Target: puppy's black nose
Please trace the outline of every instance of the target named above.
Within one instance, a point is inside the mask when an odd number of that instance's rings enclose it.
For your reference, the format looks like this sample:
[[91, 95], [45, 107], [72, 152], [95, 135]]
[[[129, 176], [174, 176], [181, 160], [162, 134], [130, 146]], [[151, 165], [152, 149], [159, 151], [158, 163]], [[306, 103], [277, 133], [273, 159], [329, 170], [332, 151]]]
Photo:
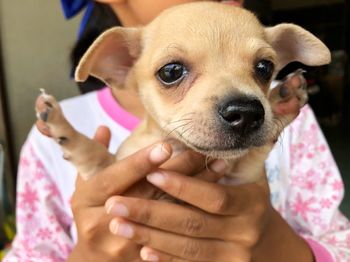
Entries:
[[226, 124], [228, 124], [233, 131], [241, 134], [245, 133], [249, 133], [254, 131], [261, 127], [264, 122], [265, 111], [263, 106], [259, 100], [250, 98], [237, 98], [223, 104], [219, 109], [219, 114]]

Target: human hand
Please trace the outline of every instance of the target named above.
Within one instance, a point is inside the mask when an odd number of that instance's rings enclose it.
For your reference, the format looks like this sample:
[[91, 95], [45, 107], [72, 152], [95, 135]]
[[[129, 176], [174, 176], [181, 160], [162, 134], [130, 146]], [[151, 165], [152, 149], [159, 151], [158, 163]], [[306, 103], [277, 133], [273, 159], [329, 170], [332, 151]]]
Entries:
[[[136, 197], [141, 197], [139, 190], [130, 190], [139, 181], [143, 179], [147, 174], [167, 160], [171, 154], [171, 149], [169, 145], [165, 143], [158, 143], [142, 150], [106, 168], [87, 181], [85, 181], [78, 176], [76, 183], [76, 189], [72, 198], [72, 209], [78, 233], [78, 243], [67, 261], [140, 261], [139, 256], [140, 246], [128, 240], [109, 234], [108, 227], [111, 217], [104, 212], [103, 206], [107, 198], [113, 195], [125, 193], [128, 189], [130, 191], [128, 195]], [[96, 133], [94, 139], [107, 146], [110, 139], [109, 129], [105, 128], [99, 128]], [[152, 194], [151, 184], [142, 191], [144, 197]]]
[[[114, 164], [95, 175], [92, 179], [85, 181], [78, 177], [76, 184], [76, 190], [72, 199], [72, 206], [74, 217], [78, 231], [78, 243], [71, 256], [68, 261], [101, 261], [140, 261], [139, 251], [142, 247], [134, 242], [111, 234], [108, 229], [108, 225], [112, 217], [104, 212], [103, 205], [109, 196], [122, 194], [129, 197], [142, 198], [152, 198], [160, 190], [147, 182], [144, 178], [147, 174], [154, 170], [162, 164], [164, 168], [184, 174], [189, 174], [198, 173], [198, 178], [208, 181], [216, 181], [220, 176], [220, 172], [217, 173], [205, 168], [205, 157], [190, 151], [186, 151], [173, 159], [168, 160], [171, 154], [171, 149], [169, 145], [165, 143], [158, 143], [160, 144], [148, 147], [125, 159]], [[108, 145], [110, 135], [108, 129], [102, 128], [97, 131], [95, 139], [105, 145]], [[221, 160], [216, 162], [210, 163], [210, 167], [214, 170], [221, 169], [223, 164]], [[157, 146], [160, 146], [161, 151]], [[163, 154], [161, 157], [159, 153]], [[153, 149], [155, 149], [155, 155]]]
[[272, 207], [269, 200], [269, 191], [265, 174], [259, 182], [232, 186], [210, 183], [191, 177], [186, 177], [170, 171], [159, 170], [157, 173], [147, 176], [148, 181], [167, 193], [191, 205], [189, 206], [151, 200], [137, 199], [128, 197], [116, 196], [110, 198], [105, 205], [107, 212], [115, 217], [110, 224], [110, 229], [113, 234], [129, 239], [143, 246], [140, 253], [143, 261], [270, 261], [313, 261], [311, 252], [307, 245], [288, 225]]

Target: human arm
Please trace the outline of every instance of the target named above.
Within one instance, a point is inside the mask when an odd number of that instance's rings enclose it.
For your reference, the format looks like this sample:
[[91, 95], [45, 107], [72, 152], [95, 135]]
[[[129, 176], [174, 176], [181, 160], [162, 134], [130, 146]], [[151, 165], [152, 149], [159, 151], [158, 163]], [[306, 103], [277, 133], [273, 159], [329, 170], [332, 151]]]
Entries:
[[62, 196], [57, 188], [57, 186], [49, 174], [47, 167], [37, 154], [36, 149], [29, 137], [29, 139], [22, 148], [19, 164], [17, 180], [17, 196], [16, 217], [17, 233], [10, 250], [3, 262], [28, 261], [48, 261], [53, 262], [64, 261], [72, 249], [74, 244], [69, 232], [72, 221], [69, 213], [65, 210]]
[[291, 151], [290, 168], [291, 172], [286, 205], [282, 213], [285, 218], [309, 243], [313, 250], [317, 261], [350, 261], [350, 224], [348, 219], [342, 215], [339, 209], [344, 193], [344, 188], [341, 176], [332, 155], [327, 143], [311, 109], [307, 106], [304, 107], [299, 116], [290, 127], [290, 140], [288, 141]]

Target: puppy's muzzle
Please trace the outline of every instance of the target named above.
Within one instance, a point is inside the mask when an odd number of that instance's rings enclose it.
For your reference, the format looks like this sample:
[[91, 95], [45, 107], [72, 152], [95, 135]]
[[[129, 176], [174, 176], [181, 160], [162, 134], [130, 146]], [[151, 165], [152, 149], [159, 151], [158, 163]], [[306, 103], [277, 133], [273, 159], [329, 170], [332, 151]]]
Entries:
[[263, 106], [259, 100], [251, 98], [244, 97], [231, 99], [227, 102], [225, 102], [219, 107], [218, 111], [219, 117], [222, 121], [230, 130], [232, 132], [238, 135], [247, 135], [259, 129], [263, 125], [265, 116], [265, 111]]

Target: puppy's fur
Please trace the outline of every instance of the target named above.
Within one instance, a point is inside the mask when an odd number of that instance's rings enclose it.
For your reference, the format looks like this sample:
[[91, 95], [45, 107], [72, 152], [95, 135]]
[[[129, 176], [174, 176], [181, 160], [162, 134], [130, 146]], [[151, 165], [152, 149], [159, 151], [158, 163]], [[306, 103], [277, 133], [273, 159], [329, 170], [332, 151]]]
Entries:
[[[154, 142], [167, 139], [178, 149], [189, 148], [211, 157], [226, 159], [230, 167], [227, 175], [234, 178], [238, 184], [256, 180], [267, 156], [282, 129], [294, 119], [306, 101], [305, 83], [299, 72], [289, 76], [284, 82], [273, 89], [269, 88], [272, 80], [278, 71], [291, 61], [298, 61], [310, 66], [322, 65], [330, 62], [330, 53], [326, 46], [313, 35], [300, 27], [292, 24], [282, 24], [272, 27], [264, 28], [253, 14], [246, 10], [211, 2], [201, 2], [182, 5], [166, 10], [148, 25], [142, 28], [112, 28], [100, 36], [89, 49], [82, 59], [76, 71], [76, 81], [85, 81], [89, 75], [99, 78], [112, 88], [134, 89], [138, 94], [147, 112], [141, 124], [123, 144], [116, 154], [118, 160]], [[86, 179], [116, 160], [101, 145], [76, 132], [65, 119], [53, 97], [45, 95], [38, 98], [37, 109], [40, 121], [44, 123], [48, 133], [60, 143], [66, 158], [73, 162], [82, 176]], [[174, 83], [168, 84], [161, 80], [169, 75], [174, 78], [180, 76]]]

